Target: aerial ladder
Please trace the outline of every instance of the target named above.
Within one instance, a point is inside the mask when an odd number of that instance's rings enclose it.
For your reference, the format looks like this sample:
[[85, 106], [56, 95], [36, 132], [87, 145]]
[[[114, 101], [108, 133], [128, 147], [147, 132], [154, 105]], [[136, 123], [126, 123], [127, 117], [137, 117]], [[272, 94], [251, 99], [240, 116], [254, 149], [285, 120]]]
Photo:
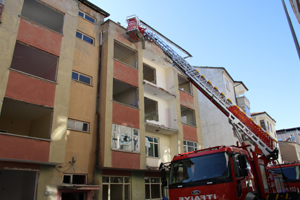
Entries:
[[186, 76], [188, 80], [210, 100], [215, 105], [227, 116], [230, 123], [231, 123], [240, 143], [244, 145], [246, 140], [261, 150], [263, 155], [270, 159], [276, 160], [278, 156], [278, 151], [276, 147], [277, 140], [265, 131], [250, 118], [238, 106], [233, 104], [232, 100], [226, 98], [225, 94], [219, 91], [217, 87], [213, 85], [210, 81], [205, 78], [205, 76], [200, 74], [199, 71], [192, 66], [183, 58], [167, 44], [164, 40], [160, 38], [158, 34], [148, 26], [140, 21], [136, 15], [128, 16], [126, 20], [128, 24], [127, 33], [133, 42], [136, 42], [146, 40], [153, 42], [160, 47], [165, 54], [173, 61], [172, 65], [178, 69], [182, 74]]

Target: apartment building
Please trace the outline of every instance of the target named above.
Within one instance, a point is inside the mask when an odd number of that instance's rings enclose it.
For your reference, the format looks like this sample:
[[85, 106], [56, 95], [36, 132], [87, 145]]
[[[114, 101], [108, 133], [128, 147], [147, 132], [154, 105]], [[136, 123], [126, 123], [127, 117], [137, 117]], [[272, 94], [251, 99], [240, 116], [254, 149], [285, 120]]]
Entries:
[[277, 137], [279, 141], [296, 142], [300, 145], [300, 127], [296, 127], [292, 128], [276, 130]]
[[[259, 112], [251, 113], [251, 117], [256, 124], [257, 124], [264, 130], [268, 133], [274, 138], [277, 140], [279, 140], [278, 135], [276, 132], [275, 125], [276, 127], [276, 122], [268, 113], [264, 111], [265, 112]], [[276, 144], [279, 151], [278, 162], [281, 163], [282, 163], [281, 146], [278, 144]]]
[[96, 150], [96, 105], [99, 59], [99, 35], [100, 25], [109, 14], [87, 1], [60, 0], [43, 0], [39, 1], [31, 0], [1, 0], [1, 11], [0, 38], [1, 42], [0, 65], [0, 161], [0, 184], [1, 188], [0, 199], [69, 199], [73, 197], [79, 199], [88, 199], [92, 198], [94, 191], [100, 190], [100, 186], [95, 184], [94, 168], [96, 160], [95, 148]]
[[[204, 148], [221, 145], [235, 145], [238, 140], [233, 131], [232, 126], [229, 122], [227, 117], [206, 97], [198, 90], [198, 96], [200, 111], [200, 116], [202, 128], [202, 135]], [[248, 89], [243, 82], [239, 81], [235, 81], [230, 75], [225, 68], [221, 67], [206, 67], [194, 66], [198, 71], [205, 76], [205, 78], [211, 82], [215, 86], [219, 89], [219, 91], [224, 93], [227, 98], [231, 99], [234, 105], [238, 105], [250, 118], [250, 103], [244, 94]]]
[[293, 142], [279, 141], [279, 144], [282, 156], [282, 160], [284, 163], [288, 163], [297, 162], [300, 160], [300, 146], [297, 142]]
[[187, 151], [195, 150], [202, 147], [200, 115], [198, 105], [197, 90], [171, 66], [171, 62], [158, 46], [148, 41], [135, 43], [130, 42], [130, 37], [126, 35], [126, 29], [113, 21], [109, 20], [101, 25], [102, 44], [101, 49], [101, 60], [100, 127], [100, 145], [99, 164], [96, 176], [102, 186], [100, 193], [100, 199], [154, 199], [161, 198], [161, 180], [158, 168], [161, 162], [170, 162], [174, 155]]
[[110, 20], [103, 22], [109, 14], [95, 5], [85, 0], [74, 1], [70, 0], [0, 0], [0, 38], [1, 42], [0, 85], [0, 185], [2, 189], [0, 199], [55, 199], [59, 200], [76, 199], [82, 200], [93, 199], [154, 199], [161, 198], [160, 175], [158, 168], [161, 162], [169, 162], [175, 154], [195, 150], [203, 147], [198, 98], [196, 89], [172, 67], [171, 62], [157, 46], [149, 41], [136, 43], [131, 42], [125, 28]]

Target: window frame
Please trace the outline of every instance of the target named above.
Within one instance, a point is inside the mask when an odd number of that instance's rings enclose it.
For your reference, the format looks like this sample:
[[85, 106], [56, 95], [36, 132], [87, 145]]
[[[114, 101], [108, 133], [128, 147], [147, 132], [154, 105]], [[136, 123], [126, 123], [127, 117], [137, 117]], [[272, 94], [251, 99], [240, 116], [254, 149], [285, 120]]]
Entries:
[[[161, 181], [161, 177], [150, 177], [146, 176], [144, 177], [145, 183], [145, 200], [161, 199], [162, 199], [162, 187], [160, 187], [162, 182]], [[159, 187], [159, 198], [152, 198], [152, 191], [151, 193], [152, 188], [151, 186], [153, 185], [158, 185]], [[146, 186], [149, 186], [149, 194], [150, 198], [146, 198]], [[157, 178], [159, 179], [159, 183], [152, 183], [151, 180], [152, 178], [155, 179], [153, 178], [157, 179]], [[149, 181], [147, 184], [146, 179], [147, 177], [149, 180]]]
[[[145, 136], [145, 153], [146, 157], [155, 158], [160, 158], [159, 155], [159, 149], [160, 151], [159, 146], [159, 137], [147, 136]], [[153, 142], [151, 142], [148, 140], [149, 145], [150, 144], [152, 143], [153, 145], [153, 156], [150, 156], [148, 152], [150, 151], [148, 150], [146, 144], [147, 146], [146, 142], [147, 144], [146, 139], [147, 137], [151, 137], [153, 140]], [[155, 152], [155, 144], [157, 144], [157, 157], [154, 155], [156, 155]], [[156, 137], [157, 141], [156, 143], [154, 139], [155, 139]], [[149, 146], [148, 148], [150, 148]]]
[[[143, 63], [143, 80], [147, 81], [155, 85], [157, 85], [157, 79], [156, 72], [156, 68], [149, 65], [145, 63]], [[144, 74], [144, 70], [145, 72], [144, 67], [151, 68], [149, 69], [153, 70], [154, 77], [153, 81], [148, 81], [150, 80], [145, 79]]]
[[195, 151], [198, 150], [198, 142], [196, 142], [188, 140], [183, 140], [183, 143], [184, 153], [189, 152], [191, 152], [187, 150], [189, 149], [187, 148], [192, 147], [188, 145], [188, 142], [192, 142], [193, 143], [193, 147], [191, 148], [195, 149], [191, 151]]
[[[95, 44], [95, 39], [93, 37], [89, 36], [86, 34], [78, 30], [76, 30], [76, 38], [77, 38], [86, 42], [94, 46]], [[92, 40], [94, 42], [91, 43], [85, 40], [84, 41], [84, 36]], [[82, 35], [81, 38], [77, 36], [77, 32], [78, 33]]]
[[[111, 191], [111, 185], [122, 185], [122, 200], [125, 199], [125, 187], [126, 185], [130, 186], [128, 188], [128, 192], [129, 198], [127, 199], [131, 199], [131, 177], [129, 176], [124, 176], [108, 175], [103, 175], [102, 178], [101, 183], [102, 181], [102, 188], [103, 188], [103, 185], [108, 185], [108, 191]], [[122, 183], [112, 183], [110, 179], [114, 177], [118, 177], [122, 178]], [[103, 179], [104, 178], [108, 178], [108, 182], [104, 182]], [[125, 178], [128, 178], [128, 182], [125, 182]], [[104, 190], [102, 189], [102, 198], [103, 198], [103, 194]]]
[[[179, 90], [188, 94], [193, 95], [193, 86], [191, 82], [186, 78], [183, 76], [179, 74], [178, 75], [178, 86]], [[186, 81], [187, 82], [183, 82], [185, 83], [188, 82], [189, 86], [189, 88], [190, 92], [185, 90], [180, 89], [179, 80], [180, 78]]]
[[[70, 174], [66, 173], [68, 174], [63, 174], [63, 177], [62, 184], [67, 184], [78, 185], [86, 185], [88, 182], [88, 174]], [[84, 176], [85, 176], [85, 181], [84, 182], [86, 183], [80, 184], [76, 183], [76, 184], [73, 183], [73, 176], [79, 176], [77, 175]], [[70, 176], [70, 183], [65, 183], [64, 180], [65, 175], [66, 176]]]
[[[90, 133], [90, 123], [88, 122], [77, 120], [68, 118], [67, 127], [68, 130], [77, 131], [86, 133]], [[76, 121], [77, 123], [79, 122], [85, 124], [87, 124], [87, 131], [81, 130], [76, 129]], [[69, 126], [69, 120], [70, 122], [73, 121], [74, 123], [74, 124], [72, 128], [70, 127]]]
[[[153, 120], [153, 119], [150, 121], [154, 121], [158, 122], [159, 120], [159, 114], [158, 109], [159, 111], [158, 106], [158, 101], [156, 101], [150, 98], [144, 96], [144, 105], [146, 106], [145, 101], [145, 99], [147, 99], [151, 101], [155, 102], [156, 108], [156, 116], [157, 120]], [[151, 120], [150, 119], [146, 119], [146, 107], [144, 109], [145, 111], [145, 121], [147, 120]]]
[[[72, 71], [72, 79], [79, 82], [89, 85], [92, 85], [92, 77], [78, 72], [74, 71]], [[87, 83], [80, 80], [80, 76], [86, 77], [90, 79], [90, 83]], [[76, 73], [78, 75], [78, 79], [74, 79], [73, 77], [73, 73]]]
[[[195, 110], [192, 109], [188, 107], [181, 105], [180, 105], [181, 123], [191, 126], [197, 127], [195, 126], [197, 126], [196, 121], [196, 117]], [[183, 122], [182, 119], [183, 118], [182, 113], [182, 107], [192, 111], [193, 113], [193, 118], [194, 124], [190, 124], [186, 122]]]
[[[112, 127], [111, 145], [111, 149], [114, 150], [126, 152], [139, 153], [140, 153], [140, 133], [139, 129], [134, 128], [126, 126], [118, 125], [120, 124], [114, 124], [113, 122]], [[124, 132], [125, 133], [121, 133], [121, 129], [122, 127], [126, 129], [127, 128], [131, 129], [130, 130], [130, 136], [131, 136], [129, 141], [124, 140], [127, 136], [128, 134]], [[121, 148], [121, 140], [123, 139], [124, 146], [125, 144], [126, 146], [126, 142], [130, 142], [130, 150], [122, 149]], [[137, 148], [135, 148], [134, 139], [135, 138], [137, 138]], [[115, 125], [115, 129], [114, 131], [114, 127]], [[125, 138], [121, 138], [122, 136]], [[134, 134], [137, 133], [137, 135]], [[115, 144], [113, 143], [116, 142]], [[124, 135], [121, 135], [122, 134]], [[136, 149], [138, 150], [135, 150]]]
[[[91, 15], [87, 14], [84, 12], [80, 10], [78, 12], [78, 16], [79, 16], [84, 19], [88, 21], [93, 24], [96, 24], [96, 18], [92, 17]], [[89, 20], [90, 19], [85, 18], [87, 16], [93, 19], [95, 21], [93, 22]], [[79, 15], [80, 12], [81, 14], [82, 12], [83, 16]]]

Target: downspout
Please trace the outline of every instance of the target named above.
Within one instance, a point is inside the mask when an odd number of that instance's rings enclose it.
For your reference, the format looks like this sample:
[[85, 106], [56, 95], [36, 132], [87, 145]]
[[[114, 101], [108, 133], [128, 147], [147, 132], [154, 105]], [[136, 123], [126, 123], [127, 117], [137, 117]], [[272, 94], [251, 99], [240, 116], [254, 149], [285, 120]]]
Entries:
[[102, 59], [101, 59], [103, 55], [102, 54], [102, 32], [100, 32], [100, 37], [99, 56], [99, 62], [98, 75], [97, 90], [96, 109], [96, 119], [97, 123], [96, 134], [96, 167], [94, 168], [99, 169], [100, 167], [100, 158], [99, 160], [100, 154], [100, 123], [101, 115], [100, 117], [101, 101], [101, 89], [102, 83], [101, 85], [102, 77]]

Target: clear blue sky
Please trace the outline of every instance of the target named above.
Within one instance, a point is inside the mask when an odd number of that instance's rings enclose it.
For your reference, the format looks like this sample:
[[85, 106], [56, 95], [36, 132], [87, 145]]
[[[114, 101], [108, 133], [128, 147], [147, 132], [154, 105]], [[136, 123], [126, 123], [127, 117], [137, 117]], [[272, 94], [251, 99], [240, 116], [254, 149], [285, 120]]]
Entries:
[[[300, 126], [299, 114], [300, 110], [299, 104], [300, 98], [300, 62], [293, 41], [281, 1], [267, 0], [250, 0], [246, 1], [236, 0], [183, 0], [179, 1], [163, 0], [142, 1], [134, 0], [127, 1], [121, 0], [89, 0], [110, 14], [110, 19], [127, 27], [125, 20], [127, 16], [134, 14], [193, 55], [191, 64], [195, 66], [202, 66], [225, 67], [235, 81], [243, 81], [249, 91], [245, 93], [250, 102], [252, 112], [266, 111], [276, 122], [276, 130]], [[300, 27], [292, 10], [288, 0], [285, 0], [297, 35], [300, 41]]]

